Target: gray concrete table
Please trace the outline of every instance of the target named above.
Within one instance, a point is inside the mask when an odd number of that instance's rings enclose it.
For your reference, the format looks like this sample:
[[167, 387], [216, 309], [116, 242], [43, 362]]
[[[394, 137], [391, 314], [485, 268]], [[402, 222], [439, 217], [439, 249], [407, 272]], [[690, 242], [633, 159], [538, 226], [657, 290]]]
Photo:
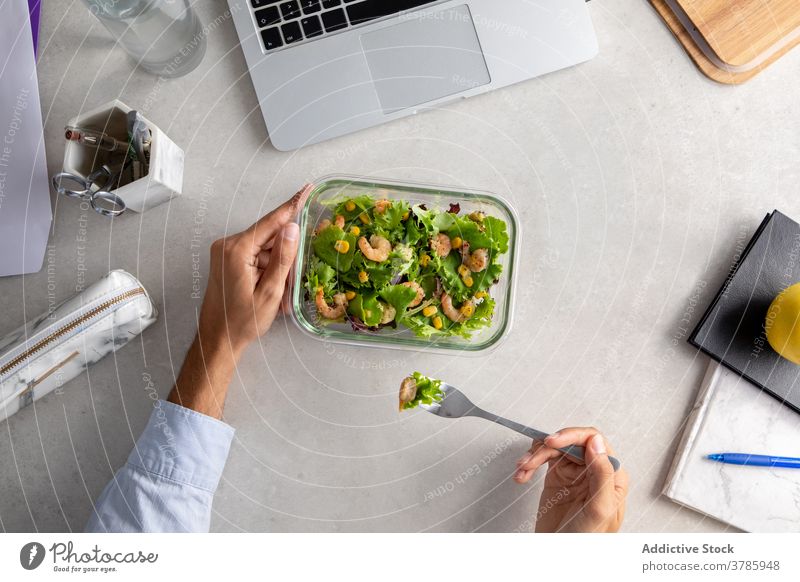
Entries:
[[506, 344], [488, 356], [464, 358], [323, 344], [303, 336], [289, 320], [279, 320], [269, 335], [247, 352], [229, 395], [225, 415], [238, 432], [214, 503], [213, 531], [529, 531], [541, 485], [518, 486], [510, 479], [516, 459], [530, 444], [501, 428], [473, 418], [451, 423], [423, 413], [397, 416], [396, 388], [403, 373], [417, 368], [461, 386], [480, 406], [549, 431], [567, 425], [597, 425], [608, 435], [632, 477], [625, 531], [721, 531], [726, 526], [667, 501], [658, 494], [707, 362], [685, 343], [688, 330], [723, 279], [739, 247], [773, 207], [800, 217], [800, 51], [795, 51], [743, 87], [719, 86], [699, 74], [645, 1], [599, 0], [590, 5], [600, 42], [600, 55], [589, 63], [495, 93], [293, 153], [281, 153], [270, 147], [225, 1], [214, 0], [199, 9], [209, 28], [207, 57], [199, 69], [179, 80], [160, 80], [137, 69], [79, 2], [44, 4], [39, 70], [49, 170], [59, 170], [63, 149], [62, 128], [75, 113], [117, 98], [143, 111], [186, 150], [185, 195], [142, 215], [130, 214], [113, 223], [66, 200], [54, 200], [55, 222], [44, 270], [34, 275], [0, 280], [0, 334], [4, 334], [116, 267], [138, 275], [160, 306], [160, 319], [143, 337], [65, 387], [0, 426], [0, 530], [81, 530], [95, 497], [125, 459], [152, 409], [151, 391], [166, 396], [193, 336], [199, 301], [192, 288], [207, 281], [207, 246], [216, 238], [245, 227], [312, 178], [335, 172], [485, 188], [511, 199], [524, 225], [514, 326]]

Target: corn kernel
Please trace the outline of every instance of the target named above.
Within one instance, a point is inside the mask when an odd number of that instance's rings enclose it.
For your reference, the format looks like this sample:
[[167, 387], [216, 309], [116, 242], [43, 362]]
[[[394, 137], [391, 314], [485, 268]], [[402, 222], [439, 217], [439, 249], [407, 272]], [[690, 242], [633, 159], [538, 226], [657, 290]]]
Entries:
[[348, 301], [352, 301], [356, 296], [356, 293], [353, 291], [347, 291], [345, 294], [345, 296]]
[[434, 328], [438, 330], [442, 329], [443, 325], [443, 323], [441, 317], [437, 316], [433, 318], [432, 323]]
[[360, 228], [356, 226], [352, 226], [350, 230], [351, 234], [355, 236], [359, 236], [361, 231], [360, 232]]
[[486, 299], [489, 297], [488, 293], [484, 291], [481, 291], [475, 294], [476, 299], [477, 298], [480, 299]]
[[345, 202], [345, 210], [349, 212], [355, 211], [356, 205], [352, 200]]
[[474, 285], [474, 281], [472, 277], [471, 276], [467, 276], [463, 278], [463, 281], [466, 286], [466, 287], [470, 288]]
[[459, 237], [457, 236], [451, 239], [451, 247], [454, 249], [460, 249], [463, 244], [463, 240]]
[[407, 211], [401, 216], [402, 221], [407, 221], [410, 216], [410, 212], [408, 211]]
[[467, 303], [460, 308], [460, 313], [466, 317], [471, 317], [474, 313], [474, 307], [471, 303]]
[[350, 250], [350, 245], [348, 241], [344, 240], [337, 240], [334, 244], [334, 249], [341, 254], [345, 254]]
[[371, 221], [369, 215], [365, 212], [364, 212], [359, 215], [359, 219], [362, 223], [366, 225], [370, 224]]
[[421, 255], [419, 261], [421, 266], [423, 267], [427, 267], [430, 261], [430, 256], [426, 254], [422, 254], [424, 255]]
[[463, 278], [467, 277], [471, 271], [463, 264], [458, 267], [458, 271], [459, 275]]
[[425, 317], [430, 317], [438, 312], [437, 307], [433, 306], [428, 306], [423, 309], [422, 312]]
[[358, 278], [361, 283], [365, 283], [369, 280], [369, 276], [367, 272], [363, 271], [362, 271], [358, 273]]

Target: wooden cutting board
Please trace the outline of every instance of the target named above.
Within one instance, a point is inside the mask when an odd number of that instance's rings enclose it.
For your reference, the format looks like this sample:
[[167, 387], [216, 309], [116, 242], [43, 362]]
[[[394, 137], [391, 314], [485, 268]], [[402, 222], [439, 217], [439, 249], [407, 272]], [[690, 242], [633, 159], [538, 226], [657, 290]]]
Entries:
[[649, 0], [653, 6], [690, 57], [704, 74], [715, 81], [726, 84], [740, 84], [749, 80], [789, 51], [800, 42], [800, 37], [784, 45], [758, 65], [743, 72], [734, 72], [723, 69], [709, 59], [695, 41], [695, 37], [682, 24], [671, 8], [667, 5], [666, 0]]
[[794, 35], [800, 34], [800, 0], [671, 0], [683, 10], [699, 33], [720, 60], [731, 67], [746, 68], [761, 58], [768, 56]]

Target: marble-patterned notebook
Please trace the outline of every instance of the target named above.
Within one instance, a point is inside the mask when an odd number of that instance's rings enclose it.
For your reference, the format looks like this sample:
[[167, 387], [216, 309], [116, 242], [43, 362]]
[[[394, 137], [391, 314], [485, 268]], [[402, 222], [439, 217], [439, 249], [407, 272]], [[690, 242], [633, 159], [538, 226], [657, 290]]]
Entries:
[[800, 415], [726, 367], [711, 360], [663, 490], [664, 495], [676, 502], [743, 530], [753, 532], [800, 532], [800, 470], [727, 465], [705, 459], [709, 453], [733, 452], [800, 457]]

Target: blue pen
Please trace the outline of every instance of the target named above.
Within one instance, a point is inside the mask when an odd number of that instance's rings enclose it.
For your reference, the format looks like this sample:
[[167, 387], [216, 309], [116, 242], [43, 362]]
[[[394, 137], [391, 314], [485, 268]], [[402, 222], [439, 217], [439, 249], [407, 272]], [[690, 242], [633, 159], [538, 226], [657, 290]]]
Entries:
[[707, 455], [707, 459], [719, 462], [729, 464], [766, 467], [800, 468], [800, 458], [796, 458], [736, 453], [719, 453], [717, 454], [711, 454]]

